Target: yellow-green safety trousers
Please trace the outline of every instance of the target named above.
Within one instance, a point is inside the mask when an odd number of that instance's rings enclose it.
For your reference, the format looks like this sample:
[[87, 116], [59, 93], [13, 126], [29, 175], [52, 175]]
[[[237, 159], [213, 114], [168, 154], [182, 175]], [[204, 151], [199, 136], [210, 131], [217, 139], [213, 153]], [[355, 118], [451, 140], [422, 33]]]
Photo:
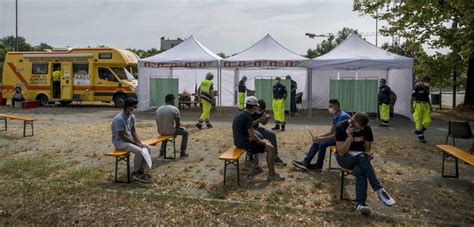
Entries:
[[202, 115], [201, 113], [200, 120], [203, 121], [208, 121], [210, 116], [210, 114], [212, 107], [212, 103], [206, 100], [202, 99], [201, 98], [202, 111]]
[[415, 123], [416, 129], [417, 131], [421, 131], [424, 127], [425, 128], [429, 127], [432, 121], [431, 118], [431, 112], [429, 103], [425, 102], [415, 102], [414, 105], [413, 119]]
[[239, 92], [238, 95], [238, 108], [240, 109], [244, 109], [245, 105], [245, 92]]
[[275, 122], [280, 123], [284, 122], [285, 120], [285, 99], [281, 98], [282, 99], [273, 99], [272, 104], [273, 113], [274, 113]]
[[383, 103], [379, 105], [379, 111], [380, 119], [383, 121], [389, 121], [390, 119], [390, 105]]

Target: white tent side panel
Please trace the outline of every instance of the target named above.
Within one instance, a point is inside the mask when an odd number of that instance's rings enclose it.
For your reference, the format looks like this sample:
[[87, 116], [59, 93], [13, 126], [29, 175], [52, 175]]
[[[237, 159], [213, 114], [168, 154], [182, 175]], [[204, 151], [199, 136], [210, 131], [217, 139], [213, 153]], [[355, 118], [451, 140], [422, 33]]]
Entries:
[[313, 69], [312, 74], [313, 78], [312, 85], [312, 108], [319, 109], [326, 109], [328, 105], [330, 93], [330, 80], [339, 78], [340, 79], [346, 78], [359, 79], [379, 79], [383, 78], [387, 79], [389, 85], [397, 95], [398, 97], [394, 112], [410, 118], [411, 118], [410, 107], [410, 97], [412, 88], [411, 69], [395, 70], [383, 70], [379, 69], [369, 70], [370, 69], [362, 70], [323, 70]]
[[412, 119], [411, 107], [410, 106], [412, 90], [413, 90], [413, 81], [412, 68], [408, 69], [395, 69], [389, 70], [388, 75], [387, 82], [389, 87], [394, 91], [397, 96], [397, 100], [396, 104], [394, 108], [394, 112], [402, 115]]
[[151, 109], [150, 104], [150, 78], [155, 78], [163, 76], [169, 77], [171, 74], [171, 70], [168, 68], [152, 68], [140, 67], [140, 65], [139, 64], [138, 70], [139, 74], [138, 81], [138, 109], [139, 111], [143, 111]]

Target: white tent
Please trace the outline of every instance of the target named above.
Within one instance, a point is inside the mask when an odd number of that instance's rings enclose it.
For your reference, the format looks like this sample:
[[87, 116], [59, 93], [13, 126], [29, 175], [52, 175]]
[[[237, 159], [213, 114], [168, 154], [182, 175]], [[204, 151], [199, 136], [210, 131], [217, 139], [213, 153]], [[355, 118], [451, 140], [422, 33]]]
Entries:
[[[230, 75], [234, 72], [234, 96], [235, 94], [238, 82], [244, 75], [248, 77], [247, 88], [254, 90], [254, 85], [253, 80], [257, 77], [270, 77], [291, 75], [293, 80], [295, 80], [298, 84], [298, 92], [304, 92], [306, 95], [307, 87], [307, 66], [309, 61], [310, 60], [291, 51], [276, 41], [268, 34], [266, 36], [253, 45], [241, 52], [233, 56], [224, 59], [221, 64], [223, 71], [223, 75]], [[305, 97], [302, 101], [306, 101]]]
[[[202, 80], [207, 72], [213, 72], [216, 76], [214, 80], [217, 85], [214, 89], [219, 89], [222, 83], [220, 75], [219, 64], [222, 58], [217, 55], [207, 48], [192, 36], [180, 43], [180, 44], [162, 53], [146, 58], [140, 60], [138, 64], [139, 94], [139, 105], [138, 107], [141, 111], [150, 109], [150, 78], [171, 77], [176, 77], [180, 78], [179, 83], [179, 90], [182, 91], [185, 89], [189, 91], [194, 92], [196, 84]], [[226, 95], [222, 93], [219, 97]]]
[[385, 78], [388, 84], [398, 96], [394, 112], [411, 118], [410, 105], [410, 96], [412, 89], [412, 84], [413, 80], [412, 75], [413, 59], [388, 52], [373, 45], [355, 34], [351, 34], [347, 39], [328, 53], [310, 61], [312, 88], [311, 102], [313, 108], [327, 108], [330, 93], [329, 89], [330, 79], [337, 79], [348, 78], [361, 79], [372, 78], [376, 79]]

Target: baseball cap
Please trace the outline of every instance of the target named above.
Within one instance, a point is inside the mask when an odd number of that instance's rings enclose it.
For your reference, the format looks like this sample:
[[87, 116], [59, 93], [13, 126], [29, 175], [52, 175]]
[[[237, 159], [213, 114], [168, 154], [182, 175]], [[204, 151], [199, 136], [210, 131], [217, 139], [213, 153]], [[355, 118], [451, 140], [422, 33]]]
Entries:
[[246, 104], [255, 106], [259, 106], [258, 99], [254, 96], [248, 96], [247, 98], [246, 96], [245, 102]]

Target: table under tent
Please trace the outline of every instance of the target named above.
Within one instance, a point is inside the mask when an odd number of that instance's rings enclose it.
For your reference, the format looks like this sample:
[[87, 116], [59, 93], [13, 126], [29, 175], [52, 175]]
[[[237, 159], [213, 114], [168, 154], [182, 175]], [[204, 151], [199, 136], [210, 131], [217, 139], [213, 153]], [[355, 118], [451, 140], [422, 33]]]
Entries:
[[348, 112], [362, 112], [377, 113], [377, 98], [379, 81], [382, 77], [387, 80], [387, 85], [391, 87], [398, 97], [394, 108], [394, 112], [407, 117], [411, 118], [410, 105], [410, 97], [413, 85], [413, 77], [412, 73], [413, 59], [395, 54], [384, 50], [373, 45], [355, 34], [351, 34], [347, 39], [332, 50], [326, 54], [311, 60], [309, 66], [311, 70], [311, 104], [312, 108], [321, 109], [326, 109], [330, 98], [337, 98], [341, 103], [342, 109]]
[[[281, 83], [287, 87], [289, 97], [291, 92], [289, 80], [285, 80], [285, 75], [291, 75], [291, 78], [298, 83], [298, 87], [297, 92], [302, 92], [306, 95], [307, 87], [307, 83], [308, 71], [307, 67], [309, 59], [301, 56], [289, 50], [276, 41], [268, 34], [256, 43], [243, 51], [233, 56], [223, 59], [221, 65], [223, 78], [232, 77], [234, 82], [233, 93], [234, 91], [233, 99], [234, 107], [238, 103], [237, 92], [238, 83], [244, 75], [248, 78], [246, 85], [248, 90], [255, 90], [255, 96], [260, 99], [264, 99], [267, 104], [267, 109], [272, 110], [272, 88], [275, 83], [275, 77], [279, 75], [282, 79]], [[286, 110], [290, 110], [290, 100], [288, 97], [284, 105]], [[303, 103], [307, 100], [303, 95]]]
[[[190, 37], [174, 47], [162, 53], [146, 58], [140, 60], [138, 66], [138, 71], [139, 91], [138, 93], [139, 103], [138, 107], [140, 111], [148, 110], [164, 104], [164, 97], [168, 94], [173, 94], [178, 98], [180, 93], [186, 90], [191, 94], [196, 92], [197, 88], [202, 80], [208, 72], [214, 73], [214, 89], [222, 91], [221, 87], [222, 81], [220, 76], [219, 63], [222, 58], [217, 55], [207, 48], [191, 35]], [[220, 97], [232, 94], [218, 94], [220, 104]], [[176, 100], [176, 105], [178, 105], [178, 100]], [[233, 83], [230, 80], [228, 84]]]

